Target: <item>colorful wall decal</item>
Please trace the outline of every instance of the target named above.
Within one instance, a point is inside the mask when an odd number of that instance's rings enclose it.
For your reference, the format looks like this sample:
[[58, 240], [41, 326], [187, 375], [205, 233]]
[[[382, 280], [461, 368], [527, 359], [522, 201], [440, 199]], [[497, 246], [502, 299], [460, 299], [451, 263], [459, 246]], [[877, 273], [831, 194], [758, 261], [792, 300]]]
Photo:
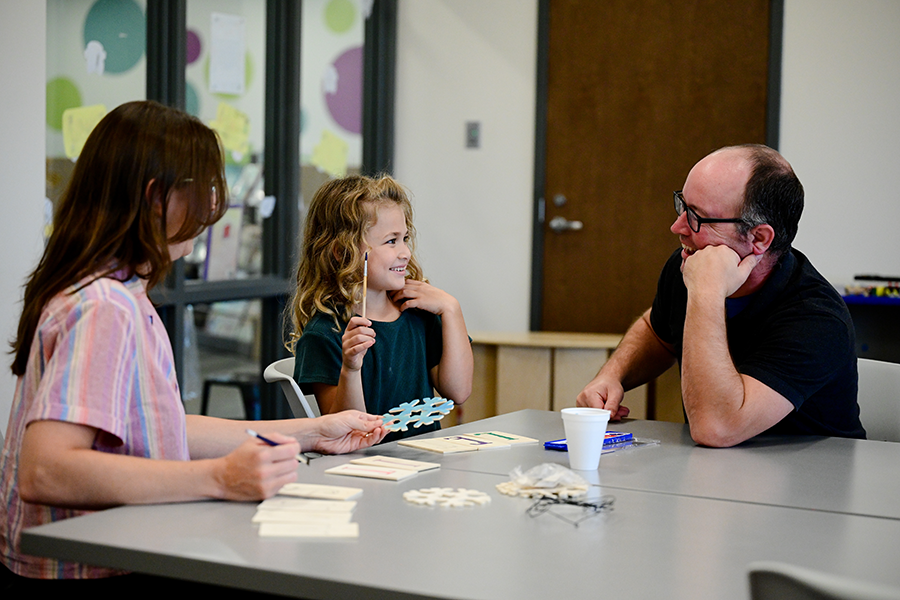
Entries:
[[355, 47], [345, 51], [334, 61], [333, 66], [337, 74], [337, 83], [336, 88], [332, 87], [333, 81], [329, 83], [328, 76], [323, 77], [323, 86], [325, 90], [325, 98], [328, 109], [335, 122], [348, 132], [360, 135], [362, 128], [362, 64], [363, 58], [362, 47]]
[[93, 41], [98, 41], [106, 52], [105, 73], [117, 74], [126, 72], [134, 67], [144, 55], [146, 50], [146, 20], [143, 11], [134, 0], [97, 0], [92, 6], [85, 19], [84, 27], [83, 48]]
[[311, 163], [323, 172], [335, 177], [344, 177], [347, 173], [347, 159], [348, 147], [347, 142], [337, 135], [327, 130], [323, 130], [320, 141], [316, 146], [312, 155]]
[[325, 8], [324, 19], [327, 26], [330, 30], [336, 33], [343, 33], [349, 30], [353, 25], [357, 16], [357, 8], [355, 3], [350, 0], [329, 0]]
[[77, 159], [88, 137], [93, 129], [106, 114], [107, 110], [103, 104], [71, 108], [63, 112], [62, 129], [66, 156], [71, 159]]
[[186, 64], [193, 64], [199, 57], [202, 52], [202, 42], [197, 32], [193, 29], [188, 29], [186, 34], [187, 38], [186, 43]]
[[49, 80], [46, 87], [47, 104], [46, 109], [47, 126], [57, 131], [62, 131], [63, 125], [63, 114], [67, 109], [82, 106], [82, 97], [79, 88], [72, 80], [66, 77], [59, 77]]
[[195, 87], [192, 83], [185, 81], [185, 110], [190, 114], [199, 117], [200, 115], [200, 101], [198, 93]]
[[225, 150], [229, 151], [234, 161], [241, 162], [249, 150], [250, 119], [247, 114], [225, 103], [220, 103], [218, 106], [216, 119], [209, 125], [219, 133]]

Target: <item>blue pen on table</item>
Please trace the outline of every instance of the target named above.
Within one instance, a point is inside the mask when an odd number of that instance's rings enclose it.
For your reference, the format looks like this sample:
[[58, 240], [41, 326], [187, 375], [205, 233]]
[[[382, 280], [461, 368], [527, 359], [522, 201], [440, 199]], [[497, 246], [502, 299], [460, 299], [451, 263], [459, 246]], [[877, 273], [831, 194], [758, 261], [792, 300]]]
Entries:
[[[280, 445], [280, 444], [259, 434], [255, 431], [251, 429], [246, 429], [246, 431], [250, 436], [254, 437], [271, 446], [276, 446]], [[301, 453], [297, 453], [295, 457], [297, 461], [307, 465], [309, 464], [309, 459]]]

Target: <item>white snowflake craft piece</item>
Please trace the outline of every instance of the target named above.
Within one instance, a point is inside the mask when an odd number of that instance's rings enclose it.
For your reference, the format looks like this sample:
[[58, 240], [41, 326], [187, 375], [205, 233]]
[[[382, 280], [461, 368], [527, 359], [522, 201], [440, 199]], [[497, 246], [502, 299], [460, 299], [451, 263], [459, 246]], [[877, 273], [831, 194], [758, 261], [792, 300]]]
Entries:
[[480, 491], [461, 488], [456, 489], [435, 487], [408, 491], [403, 494], [405, 500], [414, 504], [452, 508], [488, 504], [491, 500], [489, 495]]
[[403, 403], [384, 414], [383, 419], [385, 429], [389, 431], [407, 431], [410, 424], [415, 428], [434, 423], [440, 420], [454, 408], [453, 400], [439, 397], [435, 397]]

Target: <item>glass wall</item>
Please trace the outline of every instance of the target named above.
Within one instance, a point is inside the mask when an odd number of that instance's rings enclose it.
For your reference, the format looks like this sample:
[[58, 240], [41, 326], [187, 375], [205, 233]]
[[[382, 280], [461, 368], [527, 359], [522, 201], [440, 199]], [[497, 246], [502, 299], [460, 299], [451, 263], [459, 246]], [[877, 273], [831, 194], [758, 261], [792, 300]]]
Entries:
[[[230, 208], [224, 218], [196, 239], [193, 254], [176, 264], [168, 281], [150, 293], [172, 338], [176, 367], [188, 410], [198, 412], [204, 391], [211, 382], [239, 395], [242, 383], [255, 379], [262, 397], [262, 417], [287, 416], [280, 390], [260, 382], [264, 366], [288, 354], [282, 344], [282, 310], [293, 285], [291, 278], [306, 201], [326, 179], [363, 171], [364, 155], [374, 171], [389, 164], [392, 145], [392, 53], [396, 16], [396, 0], [66, 0], [47, 0], [47, 225], [51, 227], [53, 205], [70, 179], [72, 167], [90, 130], [108, 111], [126, 101], [150, 98], [181, 107], [218, 131], [225, 149]], [[230, 400], [223, 416], [254, 416]], [[378, 138], [376, 151], [366, 154], [363, 138]], [[214, 398], [209, 409], [219, 415], [221, 410]], [[386, 42], [373, 52], [372, 38]], [[387, 135], [367, 135], [379, 126]], [[371, 106], [367, 126], [363, 106]], [[364, 100], [377, 87], [381, 92]], [[368, 70], [377, 65], [377, 76]]]
[[189, 0], [187, 4], [186, 27], [185, 109], [218, 131], [225, 148], [226, 174], [230, 189], [230, 207], [223, 219], [196, 240], [194, 253], [186, 259], [185, 277], [211, 281], [254, 277], [262, 274], [261, 240], [263, 219], [270, 215], [272, 199], [265, 198], [263, 159], [265, 122], [264, 105], [265, 98], [266, 6], [264, 0]]
[[[226, 173], [229, 189], [229, 208], [222, 219], [196, 239], [193, 253], [185, 258], [184, 275], [187, 285], [227, 280], [241, 280], [257, 278], [263, 275], [263, 220], [271, 216], [274, 200], [264, 193], [265, 96], [266, 88], [266, 0], [188, 0], [186, 8], [185, 109], [219, 132], [225, 151]], [[226, 417], [255, 416], [250, 408], [242, 406], [241, 401], [248, 393], [241, 383], [259, 375], [261, 355], [261, 301], [249, 299], [193, 304], [185, 312], [185, 345], [182, 366], [182, 393], [188, 412], [199, 412], [204, 391], [209, 395], [209, 414]]]
[[[301, 137], [300, 144], [302, 197], [307, 203], [317, 188], [330, 178], [359, 173], [362, 162], [363, 57], [366, 11], [371, 9], [372, 3], [344, 0], [305, 0], [303, 4], [301, 66]], [[301, 203], [301, 221], [304, 213]]]
[[49, 205], [56, 202], [70, 179], [74, 163], [88, 135], [98, 121], [111, 109], [127, 101], [144, 99], [146, 94], [146, 0], [47, 0], [47, 62], [46, 193], [49, 201], [46, 213], [47, 227], [51, 224], [52, 210]]

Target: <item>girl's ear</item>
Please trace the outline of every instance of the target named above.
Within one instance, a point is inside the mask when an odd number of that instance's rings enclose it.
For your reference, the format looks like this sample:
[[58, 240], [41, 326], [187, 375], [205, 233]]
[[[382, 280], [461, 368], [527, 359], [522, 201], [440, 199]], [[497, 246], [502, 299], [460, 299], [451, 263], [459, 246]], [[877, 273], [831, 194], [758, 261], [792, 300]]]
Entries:
[[336, 238], [331, 244], [331, 252], [333, 259], [337, 265], [343, 265], [345, 262], [349, 253]]

